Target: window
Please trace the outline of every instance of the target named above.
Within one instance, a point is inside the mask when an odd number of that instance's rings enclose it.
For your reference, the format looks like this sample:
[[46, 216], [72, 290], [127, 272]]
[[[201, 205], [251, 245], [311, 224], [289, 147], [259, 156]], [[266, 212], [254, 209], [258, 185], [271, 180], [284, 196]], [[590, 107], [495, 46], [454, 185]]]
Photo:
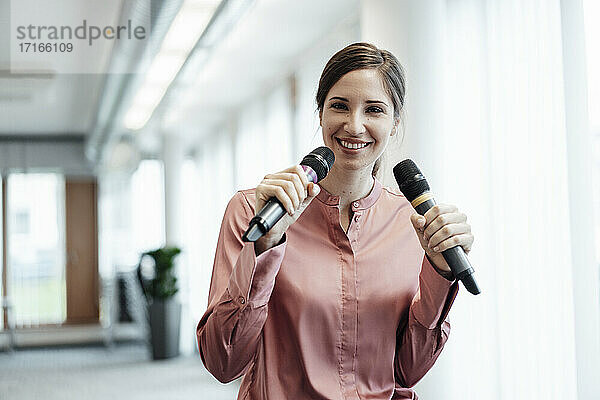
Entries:
[[137, 253], [136, 258], [143, 252], [161, 247], [164, 243], [165, 239], [164, 214], [164, 201], [163, 168], [162, 161], [158, 160], [142, 160], [132, 177], [131, 182], [131, 199], [132, 237], [134, 241], [133, 246]]
[[8, 264], [7, 291], [13, 303], [15, 323], [17, 327], [29, 327], [44, 324], [58, 324], [64, 322], [66, 318], [65, 240], [64, 179], [60, 175], [48, 173], [40, 174], [19, 174], [9, 174], [7, 182], [7, 214]]

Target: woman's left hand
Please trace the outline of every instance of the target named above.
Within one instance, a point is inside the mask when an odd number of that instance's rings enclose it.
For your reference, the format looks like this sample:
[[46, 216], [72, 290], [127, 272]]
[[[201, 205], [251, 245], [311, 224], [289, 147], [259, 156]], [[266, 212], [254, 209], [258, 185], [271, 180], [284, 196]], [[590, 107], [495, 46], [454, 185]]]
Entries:
[[457, 207], [453, 205], [443, 204], [437, 204], [431, 208], [422, 216], [416, 213], [411, 216], [411, 221], [416, 232], [422, 247], [435, 267], [442, 271], [447, 272], [451, 271], [441, 252], [447, 249], [460, 245], [467, 255], [470, 251], [475, 237], [471, 234], [471, 227], [467, 222], [467, 216], [459, 211]]

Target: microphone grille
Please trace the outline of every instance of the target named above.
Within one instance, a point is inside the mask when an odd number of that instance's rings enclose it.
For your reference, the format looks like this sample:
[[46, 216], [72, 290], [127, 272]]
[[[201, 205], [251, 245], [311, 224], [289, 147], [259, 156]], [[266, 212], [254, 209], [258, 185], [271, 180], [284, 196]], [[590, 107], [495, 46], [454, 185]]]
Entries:
[[393, 169], [393, 172], [396, 180], [401, 191], [408, 200], [412, 201], [417, 197], [423, 193], [430, 190], [430, 188], [425, 178], [419, 169], [413, 161], [409, 159], [406, 159], [397, 164]]
[[315, 149], [304, 157], [300, 164], [305, 165], [313, 169], [317, 175], [318, 181], [322, 180], [327, 175], [331, 168], [335, 160], [335, 156], [332, 150], [324, 146], [322, 146]]

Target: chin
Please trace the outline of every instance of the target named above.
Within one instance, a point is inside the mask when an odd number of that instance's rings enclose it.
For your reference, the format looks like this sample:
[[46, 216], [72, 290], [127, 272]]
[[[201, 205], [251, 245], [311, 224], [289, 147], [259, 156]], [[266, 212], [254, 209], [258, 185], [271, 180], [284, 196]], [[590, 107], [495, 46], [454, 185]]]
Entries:
[[[348, 171], [358, 171], [365, 170], [372, 171], [374, 164], [374, 162], [369, 164], [365, 164], [364, 162], [353, 162], [349, 160], [345, 160], [343, 161], [338, 164], [341, 170], [342, 169]], [[342, 160], [336, 159], [337, 160], [341, 161]]]

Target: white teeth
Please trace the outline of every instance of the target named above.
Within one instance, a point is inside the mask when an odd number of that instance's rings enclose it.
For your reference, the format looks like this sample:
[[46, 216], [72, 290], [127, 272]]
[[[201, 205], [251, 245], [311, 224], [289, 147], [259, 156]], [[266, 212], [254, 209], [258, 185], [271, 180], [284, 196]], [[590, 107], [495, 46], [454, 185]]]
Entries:
[[339, 141], [343, 147], [351, 149], [357, 149], [365, 147], [369, 144], [367, 143], [360, 143], [362, 144], [354, 143], [347, 142], [345, 141], [340, 139]]

